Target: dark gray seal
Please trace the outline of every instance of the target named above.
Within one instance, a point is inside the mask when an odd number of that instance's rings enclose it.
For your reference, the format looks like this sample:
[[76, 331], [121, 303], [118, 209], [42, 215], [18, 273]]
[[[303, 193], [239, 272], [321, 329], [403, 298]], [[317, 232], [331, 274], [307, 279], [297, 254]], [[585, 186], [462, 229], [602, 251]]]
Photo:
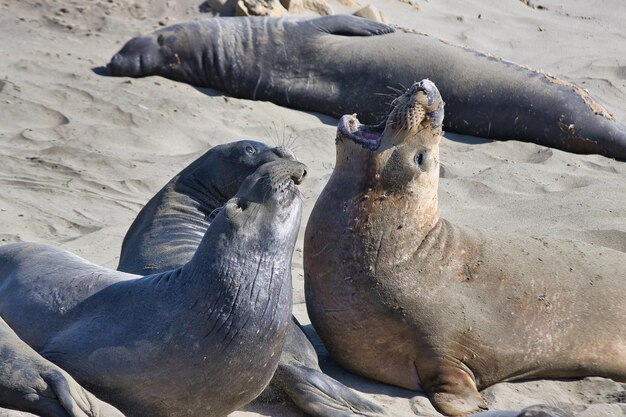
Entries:
[[64, 250], [37, 244], [19, 243], [0, 246], [0, 314], [17, 334], [44, 357], [62, 368], [102, 399], [113, 404], [129, 416], [178, 417], [225, 416], [255, 398], [269, 382], [276, 368], [285, 340], [291, 317], [291, 258], [299, 228], [302, 202], [294, 183], [299, 183], [305, 175], [305, 166], [298, 162], [281, 160], [263, 165], [245, 180], [235, 197], [229, 200], [211, 223], [191, 260], [175, 270], [143, 277], [99, 267]]
[[2, 318], [0, 318], [0, 407], [9, 407], [11, 411], [0, 408], [0, 415], [28, 415], [17, 411], [34, 413], [43, 417], [125, 417], [122, 413], [109, 404], [105, 403], [83, 388], [68, 374], [60, 368], [42, 357], [18, 337]]
[[[252, 141], [239, 141], [212, 148], [173, 177], [146, 205], [139, 213], [125, 236], [120, 257], [119, 270], [142, 275], [168, 271], [186, 263], [192, 258], [214, 216], [222, 205], [234, 194], [245, 177], [258, 166], [273, 160], [294, 158], [292, 151], [282, 147], [270, 148], [263, 143]], [[321, 372], [316, 352], [293, 315], [284, 349], [281, 355], [277, 370], [271, 382], [259, 400], [271, 402], [288, 396], [297, 406], [311, 415], [322, 417], [375, 416], [383, 414], [383, 409], [361, 397], [337, 381]]]
[[261, 142], [250, 140], [243, 140], [227, 144], [215, 146], [198, 158], [168, 182], [146, 205], [140, 212], [130, 227], [123, 240], [118, 270], [135, 274], [146, 275], [156, 272], [163, 272], [180, 267], [191, 259], [199, 245], [212, 219], [226, 202], [234, 196], [245, 179], [263, 164], [274, 161], [285, 160], [295, 160], [294, 152], [284, 147], [271, 148]]
[[408, 389], [425, 391], [437, 410], [449, 416], [465, 416], [487, 406], [478, 391], [499, 382], [534, 378], [600, 376], [626, 383], [626, 253], [580, 242], [499, 234], [456, 226], [439, 217], [438, 186], [440, 167], [439, 144], [442, 136], [443, 102], [434, 84], [426, 80], [415, 84], [394, 101], [386, 122], [377, 126], [362, 126], [355, 116], [344, 116], [338, 124], [336, 166], [310, 215], [304, 239], [305, 302], [312, 323], [333, 358], [352, 372]]
[[266, 100], [297, 109], [317, 111], [335, 116], [357, 113], [364, 123], [377, 123], [387, 114], [388, 104], [378, 96], [390, 93], [389, 87], [410, 85], [418, 79], [429, 78], [438, 84], [447, 102], [445, 127], [448, 131], [500, 140], [520, 140], [578, 153], [596, 153], [626, 161], [626, 126], [619, 123], [580, 87], [544, 73], [466, 48], [457, 47], [425, 35], [397, 30], [382, 24], [356, 17], [336, 15], [310, 19], [293, 19], [258, 17], [209, 19], [170, 26], [143, 37], [133, 38], [112, 58], [107, 68], [111, 75], [136, 77], [158, 75], [199, 86], [212, 87], [237, 97]]

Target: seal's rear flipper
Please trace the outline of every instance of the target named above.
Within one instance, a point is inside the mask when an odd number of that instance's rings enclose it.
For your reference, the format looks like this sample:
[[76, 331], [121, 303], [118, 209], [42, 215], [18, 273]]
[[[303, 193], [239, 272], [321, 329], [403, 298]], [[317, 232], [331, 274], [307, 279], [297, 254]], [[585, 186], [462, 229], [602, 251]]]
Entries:
[[280, 366], [275, 376], [281, 379], [282, 387], [297, 406], [312, 416], [325, 417], [355, 417], [359, 416], [380, 417], [387, 415], [383, 408], [360, 396], [342, 384], [316, 369], [293, 363], [288, 366]]
[[358, 17], [347, 15], [331, 15], [305, 21], [320, 31], [335, 35], [346, 36], [369, 36], [389, 34], [395, 32], [394, 28], [390, 26], [370, 20]]

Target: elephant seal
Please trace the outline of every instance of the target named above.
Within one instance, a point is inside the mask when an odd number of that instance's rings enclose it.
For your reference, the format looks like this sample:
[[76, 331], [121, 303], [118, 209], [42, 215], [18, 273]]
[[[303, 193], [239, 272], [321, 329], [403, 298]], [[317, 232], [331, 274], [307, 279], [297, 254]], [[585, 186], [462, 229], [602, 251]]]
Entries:
[[388, 103], [379, 99], [380, 94], [388, 95], [390, 87], [411, 85], [415, 79], [429, 78], [439, 85], [447, 103], [445, 127], [448, 131], [500, 140], [516, 140], [535, 143], [576, 153], [596, 153], [626, 161], [626, 126], [619, 123], [581, 88], [547, 74], [466, 48], [457, 47], [425, 35], [394, 29], [383, 24], [351, 16], [334, 15], [310, 19], [293, 19], [260, 17], [216, 18], [175, 25], [161, 29], [148, 36], [133, 38], [113, 57], [107, 67], [109, 75], [137, 77], [157, 75], [195, 85], [215, 88], [237, 97], [271, 101], [292, 108], [316, 111], [338, 117], [346, 113], [357, 113], [365, 123], [375, 123], [388, 112]]
[[250, 140], [243, 140], [231, 143], [215, 146], [198, 158], [166, 184], [142, 209], [124, 237], [118, 267], [120, 271], [143, 275], [171, 270], [181, 266], [190, 260], [198, 247], [212, 219], [226, 202], [234, 196], [245, 179], [263, 164], [283, 159], [288, 160], [295, 160], [294, 152], [284, 147], [271, 148], [261, 142]]
[[[239, 141], [212, 148], [172, 178], [146, 205], [137, 216], [126, 235], [123, 242], [118, 270], [141, 275], [163, 272], [176, 268], [188, 262], [200, 244], [213, 216], [226, 201], [233, 196], [247, 175], [264, 163], [282, 159], [296, 159], [289, 149], [281, 147], [271, 148], [262, 143], [254, 141]], [[379, 406], [361, 397], [320, 370], [316, 351], [293, 315], [277, 370], [265, 392], [261, 394], [260, 401], [269, 401], [287, 396], [299, 407], [311, 415], [322, 417], [343, 417], [352, 415], [377, 416], [385, 413]]]
[[178, 269], [142, 277], [99, 267], [63, 250], [38, 244], [16, 243], [0, 247], [0, 314], [17, 334], [44, 357], [64, 369], [86, 387], [130, 416], [178, 417], [225, 416], [255, 398], [269, 382], [275, 370], [283, 347], [291, 313], [291, 259], [300, 223], [302, 200], [294, 183], [299, 183], [305, 175], [305, 165], [295, 161], [275, 161], [262, 166], [245, 180], [235, 197], [229, 200], [211, 223], [192, 259]]
[[35, 413], [43, 417], [125, 417], [122, 413], [110, 405], [100, 400], [82, 387], [69, 375], [65, 371], [42, 357], [19, 338], [1, 317], [0, 319], [0, 407], [10, 407], [12, 411], [0, 408], [0, 416], [4, 414], [10, 414], [20, 415], [19, 411]]
[[437, 410], [449, 416], [463, 416], [486, 407], [478, 390], [502, 381], [547, 377], [602, 376], [626, 382], [626, 302], [626, 253], [573, 241], [503, 235], [456, 226], [439, 217], [437, 192], [440, 166], [439, 143], [442, 135], [443, 101], [433, 82], [425, 80], [415, 84], [394, 101], [386, 122], [376, 126], [361, 125], [355, 116], [344, 116], [339, 122], [336, 143], [336, 166], [307, 221], [304, 245], [305, 295], [311, 321], [333, 358], [352, 372], [412, 390], [424, 390]]

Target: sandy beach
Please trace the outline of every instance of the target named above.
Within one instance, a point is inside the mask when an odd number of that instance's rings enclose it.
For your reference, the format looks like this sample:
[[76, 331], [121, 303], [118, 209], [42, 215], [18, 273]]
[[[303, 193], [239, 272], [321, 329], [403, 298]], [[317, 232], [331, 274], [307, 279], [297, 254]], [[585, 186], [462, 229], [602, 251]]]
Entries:
[[[198, 88], [157, 77], [138, 79], [107, 77], [97, 72], [130, 37], [150, 32], [164, 24], [211, 17], [197, 0], [113, 0], [93, 2], [74, 0], [0, 0], [0, 151], [0, 243], [30, 241], [60, 246], [100, 265], [116, 268], [123, 236], [141, 207], [176, 173], [212, 146], [250, 137], [272, 145], [287, 144], [309, 168], [310, 175], [301, 187], [305, 205], [301, 230], [293, 261], [294, 314], [304, 325], [308, 324], [303, 290], [302, 241], [307, 218], [334, 165], [336, 119], [323, 115], [292, 110], [269, 103], [231, 98], [215, 90]], [[440, 146], [444, 173], [439, 186], [439, 201], [442, 217], [460, 225], [519, 234], [574, 239], [626, 252], [626, 163], [595, 155], [577, 155], [517, 141], [502, 142], [448, 133]], [[453, 43], [484, 51], [574, 82], [585, 89], [622, 123], [626, 120], [626, 4], [621, 0], [587, 2], [580, 0], [535, 0], [533, 8], [518, 0], [374, 0], [351, 5], [333, 0], [328, 3], [336, 13], [351, 13], [370, 3], [379, 9], [390, 23], [407, 27]], [[626, 384], [595, 377], [572, 381], [544, 380], [498, 384], [482, 392], [491, 409], [519, 409], [539, 402], [560, 406], [582, 417], [626, 416]], [[381, 404], [391, 416], [439, 416], [424, 395], [373, 382], [345, 372], [329, 358], [316, 338], [322, 368], [335, 378]], [[231, 414], [236, 417], [251, 416], [295, 417], [303, 415], [290, 403], [251, 407]], [[315, 338], [310, 324], [306, 331]]]

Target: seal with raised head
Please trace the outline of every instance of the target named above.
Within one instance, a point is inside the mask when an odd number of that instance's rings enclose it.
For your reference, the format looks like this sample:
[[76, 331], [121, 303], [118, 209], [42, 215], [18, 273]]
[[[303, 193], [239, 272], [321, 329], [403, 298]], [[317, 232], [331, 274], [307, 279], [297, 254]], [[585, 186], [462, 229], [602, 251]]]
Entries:
[[179, 268], [144, 277], [99, 267], [64, 250], [37, 244], [19, 243], [0, 246], [0, 314], [20, 338], [49, 360], [64, 369], [85, 387], [129, 416], [225, 416], [255, 398], [269, 382], [276, 368], [284, 343], [291, 316], [291, 259], [299, 228], [302, 202], [295, 184], [303, 179], [306, 167], [297, 161], [280, 161], [264, 164], [245, 180], [234, 198], [230, 199], [211, 223], [191, 260]]
[[258, 17], [216, 18], [174, 25], [159, 30], [150, 35], [131, 39], [111, 60], [107, 67], [110, 74], [135, 77], [157, 75], [199, 86], [211, 87], [238, 97], [270, 101], [292, 108], [317, 111], [339, 117], [346, 113], [357, 113], [365, 123], [375, 123], [388, 112], [388, 104], [378, 98], [380, 94], [388, 95], [390, 87], [411, 85], [415, 79], [429, 78], [439, 85], [447, 103], [445, 127], [448, 131], [500, 140], [516, 140], [535, 143], [577, 153], [596, 153], [626, 161], [626, 126], [618, 122], [582, 88], [544, 73], [466, 48], [457, 47], [426, 35], [398, 30], [383, 24], [351, 16], [334, 15], [310, 19], [293, 19]]
[[412, 390], [424, 390], [437, 410], [449, 416], [463, 416], [486, 407], [478, 391], [497, 382], [544, 377], [602, 376], [626, 382], [626, 303], [626, 253], [573, 241], [503, 235], [456, 226], [441, 218], [438, 211], [439, 143], [442, 135], [443, 101], [433, 82], [425, 80], [415, 84], [394, 101], [386, 122], [376, 126], [361, 125], [355, 116], [344, 116], [339, 122], [336, 143], [336, 165], [308, 220], [304, 245], [305, 295], [311, 321], [333, 358], [352, 372]]
[[[245, 140], [213, 147], [172, 178], [146, 205], [139, 213], [124, 238], [118, 270], [143, 275], [167, 271], [187, 263], [193, 256], [214, 216], [228, 199], [233, 196], [247, 175], [264, 163], [282, 159], [296, 159], [289, 149], [282, 147], [271, 148], [260, 142]], [[267, 401], [288, 396], [299, 407], [311, 415], [322, 417], [344, 417], [352, 415], [371, 416], [383, 415], [383, 409], [355, 393], [320, 370], [316, 351], [293, 315], [275, 376], [259, 400]]]
[[[69, 375], [65, 371], [42, 357], [18, 337], [2, 318], [0, 318], [0, 416], [7, 415], [29, 415], [25, 413], [35, 413], [42, 417], [125, 417], [122, 413], [110, 405], [100, 400], [82, 387]], [[10, 407], [11, 411], [1, 408]]]

